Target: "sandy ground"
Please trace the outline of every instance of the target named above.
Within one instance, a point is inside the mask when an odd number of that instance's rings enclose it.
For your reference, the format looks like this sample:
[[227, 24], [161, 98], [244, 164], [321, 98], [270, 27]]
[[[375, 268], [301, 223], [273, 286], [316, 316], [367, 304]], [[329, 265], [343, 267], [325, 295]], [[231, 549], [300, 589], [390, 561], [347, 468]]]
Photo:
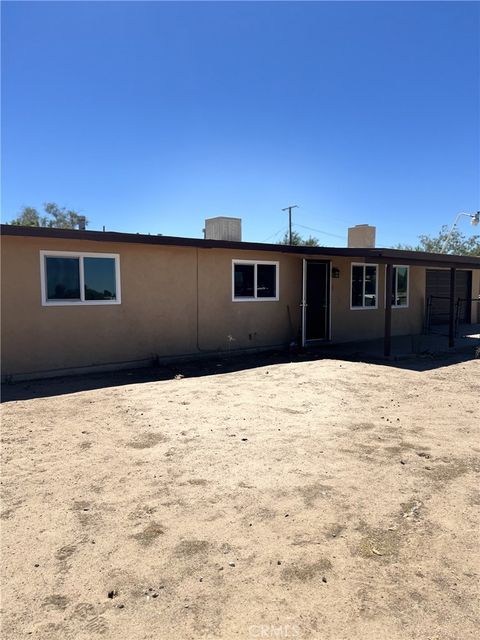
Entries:
[[64, 639], [116, 638], [121, 640], [210, 638], [429, 639], [478, 639], [479, 531], [476, 517], [480, 498], [475, 472], [480, 468], [480, 361], [433, 363], [431, 370], [325, 360], [270, 365], [217, 375], [127, 384], [46, 397], [6, 402], [3, 406], [2, 603], [4, 640], [25, 638]]

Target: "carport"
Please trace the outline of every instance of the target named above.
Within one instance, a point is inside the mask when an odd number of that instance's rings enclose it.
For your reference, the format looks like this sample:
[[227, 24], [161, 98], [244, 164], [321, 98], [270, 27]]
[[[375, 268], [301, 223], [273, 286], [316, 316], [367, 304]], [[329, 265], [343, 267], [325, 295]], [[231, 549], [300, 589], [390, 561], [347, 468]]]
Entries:
[[455, 347], [455, 316], [457, 277], [457, 270], [480, 270], [480, 258], [476, 257], [444, 254], [436, 254], [421, 252], [390, 249], [366, 249], [365, 254], [365, 261], [369, 263], [377, 263], [386, 265], [384, 336], [384, 354], [387, 358], [391, 355], [392, 295], [393, 265], [400, 264], [425, 267], [427, 269], [440, 269], [449, 271], [448, 294], [448, 347]]

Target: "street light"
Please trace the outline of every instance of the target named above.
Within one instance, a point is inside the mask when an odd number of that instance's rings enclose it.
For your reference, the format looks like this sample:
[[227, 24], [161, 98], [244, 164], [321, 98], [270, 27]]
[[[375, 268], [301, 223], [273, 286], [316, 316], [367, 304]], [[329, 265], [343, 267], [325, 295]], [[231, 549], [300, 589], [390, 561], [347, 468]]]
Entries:
[[477, 226], [480, 222], [480, 210], [475, 213], [463, 212], [458, 213], [447, 237], [443, 245], [440, 253], [445, 253], [449, 241], [457, 225], [458, 221], [461, 216], [465, 216], [470, 218], [472, 226]]

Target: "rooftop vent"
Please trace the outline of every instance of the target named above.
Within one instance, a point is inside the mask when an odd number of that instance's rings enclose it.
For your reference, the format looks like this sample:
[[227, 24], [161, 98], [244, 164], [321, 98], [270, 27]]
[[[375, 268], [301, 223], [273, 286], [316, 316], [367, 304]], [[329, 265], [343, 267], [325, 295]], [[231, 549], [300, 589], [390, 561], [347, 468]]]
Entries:
[[215, 217], [205, 220], [204, 237], [206, 239], [214, 240], [235, 241], [239, 242], [242, 240], [241, 233], [241, 218], [223, 217]]

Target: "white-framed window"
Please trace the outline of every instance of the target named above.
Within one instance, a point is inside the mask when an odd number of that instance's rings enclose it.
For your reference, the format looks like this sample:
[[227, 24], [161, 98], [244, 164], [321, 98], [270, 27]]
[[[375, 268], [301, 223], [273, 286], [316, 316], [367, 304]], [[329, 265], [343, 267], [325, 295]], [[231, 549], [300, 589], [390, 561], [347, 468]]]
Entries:
[[62, 251], [42, 251], [40, 253], [40, 266], [42, 306], [83, 305], [104, 305], [121, 303], [120, 278], [120, 261], [119, 254], [93, 253]]
[[232, 301], [279, 301], [279, 262], [262, 261], [232, 260]]
[[404, 265], [393, 265], [392, 270], [392, 308], [407, 308], [409, 305], [409, 267]]
[[374, 264], [360, 263], [352, 263], [351, 270], [350, 309], [378, 309], [378, 265]]

